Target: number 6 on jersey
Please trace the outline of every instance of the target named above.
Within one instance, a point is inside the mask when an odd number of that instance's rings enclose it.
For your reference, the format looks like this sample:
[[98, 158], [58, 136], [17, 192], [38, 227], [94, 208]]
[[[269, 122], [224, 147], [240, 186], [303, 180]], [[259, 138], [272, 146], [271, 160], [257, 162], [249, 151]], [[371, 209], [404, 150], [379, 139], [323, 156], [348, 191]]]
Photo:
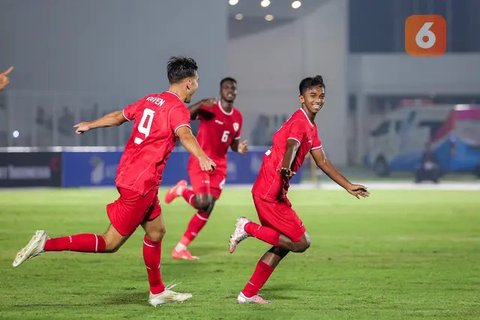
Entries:
[[139, 133], [143, 134], [144, 136], [143, 138], [137, 137], [135, 137], [134, 142], [136, 144], [141, 144], [148, 136], [150, 132], [153, 121], [153, 118], [155, 113], [152, 109], [146, 108], [143, 113], [142, 117], [137, 128]]
[[227, 142], [230, 132], [226, 130], [225, 130], [222, 135], [221, 141], [223, 142]]

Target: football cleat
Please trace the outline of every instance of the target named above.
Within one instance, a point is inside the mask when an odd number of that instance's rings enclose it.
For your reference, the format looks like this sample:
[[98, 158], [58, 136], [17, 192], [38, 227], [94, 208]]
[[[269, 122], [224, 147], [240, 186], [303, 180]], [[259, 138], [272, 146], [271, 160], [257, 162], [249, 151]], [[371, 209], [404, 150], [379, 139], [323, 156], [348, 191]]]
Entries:
[[18, 252], [12, 264], [13, 268], [18, 266], [28, 259], [34, 258], [35, 257], [42, 253], [47, 239], [47, 233], [43, 230], [38, 230], [31, 239], [27, 245]]
[[271, 302], [262, 298], [260, 295], [255, 295], [251, 297], [250, 298], [245, 296], [242, 292], [240, 292], [237, 298], [237, 302], [240, 304], [249, 304], [247, 303], [259, 304], [263, 305], [264, 304], [270, 304]]
[[184, 260], [198, 260], [199, 258], [198, 256], [194, 256], [186, 249], [178, 251], [175, 249], [172, 250], [172, 255], [173, 259]]
[[240, 242], [244, 240], [250, 236], [245, 230], [245, 225], [251, 221], [246, 218], [247, 217], [242, 217], [238, 218], [236, 223], [234, 233], [230, 236], [229, 249], [230, 253], [233, 253]]
[[169, 189], [164, 198], [165, 203], [169, 204], [170, 203], [179, 196], [180, 196], [183, 191], [187, 186], [188, 185], [186, 180], [180, 180], [175, 186]]
[[193, 294], [187, 293], [181, 293], [170, 290], [176, 285], [171, 285], [173, 286], [167, 286], [164, 291], [158, 294], [154, 294], [150, 293], [148, 301], [151, 305], [155, 307], [158, 305], [169, 303], [178, 302], [182, 302], [187, 300], [191, 298]]

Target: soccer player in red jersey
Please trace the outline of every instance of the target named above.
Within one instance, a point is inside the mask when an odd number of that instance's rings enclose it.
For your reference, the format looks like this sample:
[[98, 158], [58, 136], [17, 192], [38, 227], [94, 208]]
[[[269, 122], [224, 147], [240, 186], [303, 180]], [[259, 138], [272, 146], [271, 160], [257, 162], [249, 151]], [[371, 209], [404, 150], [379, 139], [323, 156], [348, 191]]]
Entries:
[[251, 236], [272, 245], [272, 248], [265, 253], [258, 262], [252, 276], [237, 298], [238, 303], [251, 303], [264, 304], [269, 302], [258, 295], [258, 293], [281, 260], [290, 252], [304, 252], [310, 245], [310, 239], [302, 222], [293, 209], [287, 195], [290, 179], [303, 163], [306, 155], [310, 153], [317, 166], [321, 169], [334, 181], [355, 197], [367, 197], [369, 194], [366, 187], [358, 184], [353, 184], [343, 176], [327, 158], [318, 135], [317, 127], [314, 121], [316, 115], [324, 105], [325, 97], [325, 85], [321, 76], [316, 76], [303, 79], [299, 86], [301, 107], [281, 126], [273, 136], [273, 145], [264, 155], [263, 162], [252, 190], [253, 199], [261, 225], [251, 221], [244, 217], [238, 218], [235, 230], [230, 239], [230, 252], [233, 253], [239, 242]]
[[216, 170], [209, 172], [202, 171], [198, 161], [195, 157], [190, 156], [188, 164], [188, 171], [193, 190], [188, 188], [186, 180], [181, 180], [165, 194], [165, 202], [169, 203], [180, 195], [197, 211], [191, 219], [183, 236], [173, 250], [171, 255], [175, 259], [195, 260], [199, 258], [191, 255], [187, 248], [207, 222], [212, 211], [216, 200], [220, 197], [226, 177], [227, 165], [227, 152], [229, 147], [234, 151], [243, 154], [248, 151], [247, 142], [240, 139], [242, 124], [242, 115], [238, 109], [233, 106], [237, 92], [237, 84], [235, 79], [228, 77], [221, 80], [220, 85], [220, 99], [217, 103], [213, 98], [201, 100], [189, 108], [192, 119], [198, 119], [200, 123], [197, 138], [201, 147], [216, 164]]
[[117, 171], [116, 184], [120, 197], [115, 201], [107, 205], [106, 210], [111, 224], [104, 234], [87, 233], [55, 238], [48, 238], [44, 230], [37, 231], [30, 242], [17, 255], [13, 263], [15, 268], [27, 259], [32, 258], [44, 252], [57, 251], [70, 251], [100, 253], [109, 253], [116, 252], [140, 224], [146, 232], [143, 241], [143, 255], [150, 288], [149, 303], [154, 306], [170, 302], [183, 301], [189, 299], [192, 295], [188, 293], [178, 293], [165, 286], [162, 280], [160, 270], [161, 244], [165, 231], [157, 194], [164, 168], [178, 138], [186, 149], [198, 160], [200, 169], [204, 171], [213, 170], [215, 165], [200, 147], [190, 129], [190, 114], [184, 103], [188, 103], [198, 87], [197, 63], [192, 59], [184, 57], [171, 57], [167, 67], [169, 86], [168, 91], [150, 94], [119, 111], [113, 112], [93, 121], [81, 122], [75, 125], [77, 134], [82, 134], [92, 129], [120, 125], [128, 121], [134, 121], [132, 132], [123, 152]]

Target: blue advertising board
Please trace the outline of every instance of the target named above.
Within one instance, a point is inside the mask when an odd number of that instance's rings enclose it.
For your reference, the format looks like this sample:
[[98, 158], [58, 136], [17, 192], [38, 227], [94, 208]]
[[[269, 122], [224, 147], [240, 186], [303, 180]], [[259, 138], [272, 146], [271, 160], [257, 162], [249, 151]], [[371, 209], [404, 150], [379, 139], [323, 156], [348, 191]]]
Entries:
[[[68, 187], [97, 186], [113, 186], [118, 165], [122, 153], [118, 151], [109, 151], [105, 152], [63, 152], [63, 186]], [[233, 152], [229, 152], [228, 157], [227, 177], [226, 184], [252, 184], [255, 180], [267, 147], [257, 147], [243, 155]], [[182, 179], [188, 180], [187, 164], [189, 153], [182, 149], [177, 149], [171, 154], [164, 172], [162, 186], [170, 186]], [[300, 183], [301, 179], [301, 171], [292, 179], [292, 183]]]
[[63, 152], [63, 187], [69, 187], [94, 186], [113, 186], [118, 165], [122, 152], [111, 151], [113, 152]]

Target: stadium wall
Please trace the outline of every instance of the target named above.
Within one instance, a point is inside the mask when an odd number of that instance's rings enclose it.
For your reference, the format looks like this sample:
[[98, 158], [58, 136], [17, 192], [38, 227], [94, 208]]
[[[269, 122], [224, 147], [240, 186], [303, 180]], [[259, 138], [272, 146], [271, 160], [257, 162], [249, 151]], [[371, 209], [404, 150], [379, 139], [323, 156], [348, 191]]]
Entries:
[[[198, 62], [201, 82], [197, 97], [210, 96], [218, 92], [218, 81], [226, 74], [227, 2], [215, 0], [184, 0], [168, 1], [146, 0], [139, 1], [123, 0], [73, 0], [51, 1], [25, 0], [6, 0], [1, 2], [0, 17], [0, 65], [2, 69], [14, 64], [15, 69], [8, 91], [37, 92], [48, 93], [54, 100], [68, 93], [109, 96], [109, 100], [132, 101], [149, 93], [166, 89], [168, 84], [165, 71], [168, 58], [173, 55], [185, 55], [194, 57]], [[124, 105], [108, 105], [105, 109], [119, 108]], [[66, 101], [61, 101], [62, 105], [72, 106]]]
[[347, 93], [346, 72], [348, 48], [347, 24], [348, 20], [348, 0], [327, 1], [306, 16], [286, 25], [247, 36], [233, 39], [228, 42], [228, 71], [237, 78], [239, 90], [237, 104], [246, 116], [244, 131], [250, 133], [256, 124], [252, 116], [261, 113], [269, 115], [289, 115], [299, 107], [298, 96], [298, 87], [300, 80], [307, 76], [319, 74], [324, 76], [327, 88], [326, 106], [317, 117], [316, 121], [328, 155], [336, 164], [343, 165], [347, 160], [347, 138], [346, 131]]

